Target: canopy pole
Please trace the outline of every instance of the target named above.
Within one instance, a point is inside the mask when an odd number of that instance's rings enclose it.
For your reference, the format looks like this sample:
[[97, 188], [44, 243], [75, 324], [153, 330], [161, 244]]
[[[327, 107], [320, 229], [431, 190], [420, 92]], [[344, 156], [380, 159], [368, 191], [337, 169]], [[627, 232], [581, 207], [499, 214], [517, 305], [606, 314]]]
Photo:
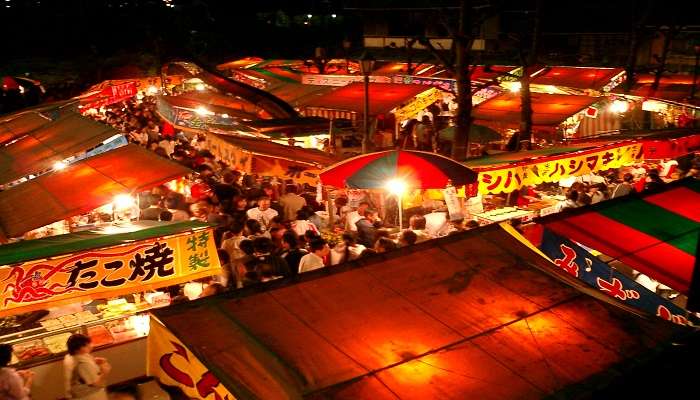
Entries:
[[402, 197], [403, 197], [401, 193], [400, 193], [398, 194], [397, 195], [398, 212], [399, 220], [399, 231], [400, 233], [403, 229], [402, 226], [403, 221], [402, 212]]

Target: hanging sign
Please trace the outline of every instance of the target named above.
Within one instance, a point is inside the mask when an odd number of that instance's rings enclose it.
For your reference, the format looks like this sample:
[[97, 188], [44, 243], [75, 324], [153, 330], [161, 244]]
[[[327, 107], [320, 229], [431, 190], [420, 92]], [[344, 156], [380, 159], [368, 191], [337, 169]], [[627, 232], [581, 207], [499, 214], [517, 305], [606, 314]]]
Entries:
[[432, 88], [419, 94], [410, 102], [406, 105], [395, 110], [394, 114], [397, 121], [406, 120], [413, 118], [432, 104], [442, 99], [443, 95], [438, 89]]
[[585, 175], [594, 172], [617, 168], [638, 162], [643, 159], [642, 143], [636, 143], [600, 150], [586, 151], [570, 155], [557, 156], [555, 159], [545, 158], [541, 161], [534, 160], [522, 165], [507, 164], [501, 167], [486, 168], [480, 169], [478, 178], [480, 194], [508, 193], [529, 185], [536, 185], [546, 182], [557, 182], [565, 177]]
[[221, 271], [212, 230], [207, 228], [183, 234], [141, 241], [129, 244], [63, 256], [57, 258], [1, 267], [0, 274], [0, 317], [54, 306], [86, 300], [117, 296], [176, 284], [216, 274]]
[[546, 228], [543, 234], [541, 249], [559, 268], [609, 296], [629, 305], [677, 324], [684, 325], [689, 324], [686, 318], [687, 312], [668, 300], [659, 296], [645, 287], [617, 271], [611, 268], [580, 246], [569, 240], [555, 234]]
[[[334, 86], [345, 86], [351, 83], [358, 82], [364, 82], [364, 76], [360, 75], [334, 75], [312, 74], [304, 74], [302, 76], [301, 83], [305, 85]], [[392, 79], [386, 76], [369, 76], [369, 83], [391, 83]]]

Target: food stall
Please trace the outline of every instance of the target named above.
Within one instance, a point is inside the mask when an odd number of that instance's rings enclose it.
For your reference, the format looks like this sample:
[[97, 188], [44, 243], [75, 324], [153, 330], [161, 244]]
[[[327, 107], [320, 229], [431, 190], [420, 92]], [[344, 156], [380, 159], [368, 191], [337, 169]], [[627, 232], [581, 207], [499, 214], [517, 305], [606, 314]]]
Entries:
[[113, 144], [126, 145], [126, 140], [120, 132], [109, 126], [95, 121], [73, 111], [71, 107], [65, 107], [55, 111], [52, 119], [47, 120], [45, 124], [29, 131], [0, 147], [0, 185], [10, 185], [19, 181], [26, 181], [30, 175], [35, 177], [55, 168], [62, 168], [89, 152], [93, 155], [114, 147]]
[[[582, 142], [566, 146], [519, 152], [511, 152], [467, 160], [465, 164], [479, 174], [477, 187], [473, 190], [473, 194], [482, 196], [485, 213], [478, 213], [476, 217], [494, 222], [515, 218], [530, 218], [555, 212], [560, 201], [564, 199], [557, 183], [564, 179], [583, 176], [598, 172], [633, 164], [643, 159], [642, 144], [633, 140], [623, 140], [618, 142]], [[526, 209], [529, 213], [523, 214], [523, 210], [507, 205], [511, 193], [519, 190], [525, 187], [535, 187], [543, 192], [540, 200], [529, 204]]]
[[0, 342], [14, 345], [13, 367], [33, 370], [36, 376], [33, 398], [46, 399], [62, 397], [63, 379], [62, 357], [66, 354], [66, 340], [72, 333], [84, 333], [92, 338], [96, 355], [108, 358], [114, 369], [110, 377], [110, 384], [145, 375], [145, 338], [149, 330], [148, 309], [170, 305], [170, 294], [158, 289], [218, 274], [221, 270], [213, 237], [213, 230], [209, 225], [197, 222], [164, 223], [142, 221], [98, 229], [0, 246]]
[[[376, 126], [373, 133], [381, 135], [381, 140], [375, 140], [379, 147], [390, 147], [398, 136], [398, 127], [400, 122], [415, 117], [418, 113], [437, 101], [442, 100], [443, 94], [439, 89], [415, 85], [407, 85], [388, 83], [369, 83], [369, 114], [370, 118]], [[317, 116], [333, 120], [338, 119], [343, 119], [351, 121], [353, 125], [362, 120], [365, 91], [363, 83], [351, 83], [307, 102], [302, 113], [307, 116]]]
[[322, 151], [279, 144], [268, 140], [216, 134], [211, 133], [206, 135], [207, 148], [218, 158], [237, 170], [248, 173], [292, 180], [297, 183], [315, 186], [318, 181], [318, 174], [322, 168], [337, 161], [335, 157]]
[[[608, 372], [613, 365], [624, 374], [634, 369], [625, 367], [691, 332], [657, 319], [647, 319], [628, 312], [628, 308], [599, 293], [589, 291], [573, 277], [549, 269], [551, 263], [495, 225], [329, 268], [310, 272], [294, 280], [278, 280], [250, 290], [216, 296], [154, 311], [148, 346], [149, 374], [167, 385], [178, 386], [189, 397], [209, 400], [229, 398], [295, 399], [429, 399], [445, 397], [515, 399], [548, 396], [559, 398], [586, 398], [609, 382]], [[190, 328], [207, 324], [206, 331]]]
[[[99, 207], [114, 203], [119, 197], [129, 196], [186, 175], [193, 172], [187, 168], [134, 144], [130, 144], [72, 163], [0, 192], [0, 238], [7, 240], [20, 237], [30, 231], [95, 210]], [[35, 201], [37, 205], [29, 205], [27, 201]]]
[[697, 205], [700, 200], [700, 181], [688, 178], [665, 185], [663, 192], [626, 197], [597, 204], [593, 206], [536, 220], [540, 230], [532, 230], [528, 239], [554, 261], [556, 266], [606, 294], [635, 307], [680, 324], [686, 324], [691, 317], [687, 310], [696, 311], [700, 309], [700, 267], [697, 256], [700, 227], [700, 216]]

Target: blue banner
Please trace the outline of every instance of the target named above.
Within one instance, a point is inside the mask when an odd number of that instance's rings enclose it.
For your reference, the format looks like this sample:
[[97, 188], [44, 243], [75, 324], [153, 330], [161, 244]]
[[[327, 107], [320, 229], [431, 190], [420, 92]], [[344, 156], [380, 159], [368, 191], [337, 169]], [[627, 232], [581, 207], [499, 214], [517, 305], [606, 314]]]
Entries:
[[566, 272], [608, 295], [631, 306], [655, 315], [677, 324], [684, 325], [690, 324], [685, 316], [688, 314], [685, 310], [610, 267], [591, 254], [587, 250], [567, 239], [559, 236], [545, 228], [540, 249], [559, 267]]

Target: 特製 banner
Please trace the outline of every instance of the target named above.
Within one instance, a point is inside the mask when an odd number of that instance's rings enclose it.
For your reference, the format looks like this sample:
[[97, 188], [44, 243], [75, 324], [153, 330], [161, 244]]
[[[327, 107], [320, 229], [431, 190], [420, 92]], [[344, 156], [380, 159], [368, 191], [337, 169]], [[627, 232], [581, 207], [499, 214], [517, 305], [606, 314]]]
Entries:
[[107, 248], [90, 250], [59, 257], [0, 267], [0, 317], [45, 308], [75, 302], [117, 296], [176, 284], [216, 274], [221, 270], [211, 228], [207, 228], [164, 238], [155, 238]]

